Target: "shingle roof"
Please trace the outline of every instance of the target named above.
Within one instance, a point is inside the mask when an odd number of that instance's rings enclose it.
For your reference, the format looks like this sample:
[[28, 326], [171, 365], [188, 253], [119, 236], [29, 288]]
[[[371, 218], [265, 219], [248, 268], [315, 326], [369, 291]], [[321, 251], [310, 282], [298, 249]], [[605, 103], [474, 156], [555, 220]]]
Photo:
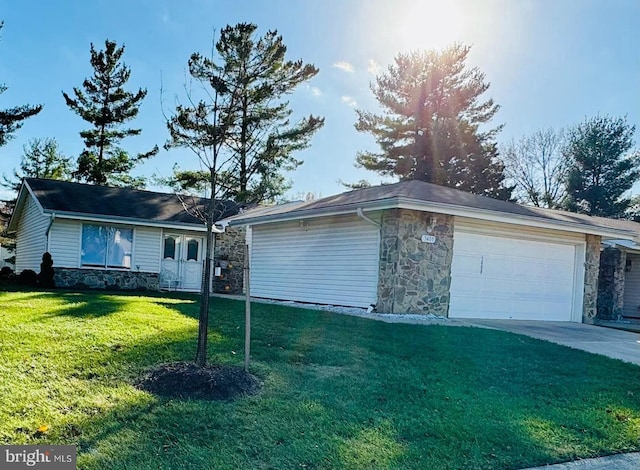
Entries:
[[231, 224], [244, 224], [253, 221], [262, 221], [288, 219], [326, 213], [339, 210], [354, 210], [358, 207], [364, 207], [372, 210], [378, 207], [398, 207], [400, 202], [422, 204], [427, 211], [428, 207], [451, 208], [460, 208], [481, 213], [491, 213], [555, 224], [565, 224], [578, 225], [588, 228], [635, 232], [636, 236], [640, 236], [640, 224], [634, 222], [609, 219], [562, 211], [539, 208], [495, 199], [421, 181], [414, 180], [355, 190], [316, 200], [266, 208], [257, 208], [231, 218]]
[[[203, 222], [186, 211], [185, 207], [179, 197], [173, 194], [123, 188], [118, 188], [52, 180], [47, 179], [25, 178], [26, 182], [41, 205], [48, 212], [107, 217], [117, 219], [148, 221], [159, 223], [184, 224], [202, 227]], [[225, 201], [218, 204], [224, 218], [236, 214], [239, 206], [229, 201]], [[193, 204], [197, 207], [204, 208], [204, 200], [198, 197], [193, 200], [189, 197], [184, 201], [187, 206]]]

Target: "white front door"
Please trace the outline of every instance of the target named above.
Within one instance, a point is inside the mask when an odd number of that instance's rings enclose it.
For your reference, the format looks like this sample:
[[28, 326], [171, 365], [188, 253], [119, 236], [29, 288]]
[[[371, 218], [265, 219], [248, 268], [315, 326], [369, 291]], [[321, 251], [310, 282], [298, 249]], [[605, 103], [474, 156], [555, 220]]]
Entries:
[[179, 290], [196, 291], [200, 290], [202, 277], [203, 262], [203, 237], [166, 233], [163, 240], [163, 255], [161, 281], [162, 287], [175, 288]]

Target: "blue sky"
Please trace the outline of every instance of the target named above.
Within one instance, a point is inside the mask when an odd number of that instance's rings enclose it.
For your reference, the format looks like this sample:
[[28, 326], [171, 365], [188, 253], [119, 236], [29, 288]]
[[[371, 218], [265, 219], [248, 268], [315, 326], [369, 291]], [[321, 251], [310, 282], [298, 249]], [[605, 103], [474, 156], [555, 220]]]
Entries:
[[[0, 148], [0, 173], [9, 174], [19, 164], [23, 145], [34, 137], [55, 137], [65, 155], [77, 156], [83, 148], [78, 132], [88, 126], [65, 105], [61, 91], [70, 92], [92, 73], [89, 63], [90, 42], [102, 47], [106, 38], [125, 44], [124, 62], [133, 69], [128, 88], [146, 87], [149, 91], [133, 127], [143, 128], [141, 136], [123, 141], [129, 152], [144, 151], [167, 140], [162, 108], [170, 113], [177, 99], [184, 98], [187, 59], [194, 52], [210, 52], [214, 30], [239, 22], [256, 22], [260, 33], [277, 28], [288, 47], [288, 57], [315, 64], [321, 71], [310, 83], [297, 89], [290, 101], [296, 116], [312, 114], [324, 116], [327, 124], [314, 137], [310, 148], [295, 155], [305, 163], [288, 177], [294, 182], [289, 197], [309, 192], [325, 196], [344, 190], [337, 181], [380, 180], [375, 174], [353, 167], [357, 151], [376, 148], [371, 136], [354, 131], [355, 107], [375, 111], [376, 103], [368, 86], [377, 71], [386, 69], [396, 54], [414, 49], [440, 49], [455, 41], [473, 45], [468, 64], [478, 66], [492, 85], [487, 94], [502, 106], [493, 123], [506, 125], [498, 140], [503, 142], [546, 127], [562, 128], [596, 114], [627, 115], [630, 123], [640, 125], [640, 2], [636, 0], [463, 0], [326, 0], [318, 2], [286, 0], [181, 0], [96, 0], [88, 1], [0, 0], [0, 18], [5, 22], [0, 41], [0, 82], [9, 87], [0, 97], [0, 109], [26, 103], [44, 103], [44, 111], [27, 121], [9, 144]], [[197, 160], [187, 149], [162, 151], [134, 172], [141, 175], [168, 174], [176, 161], [183, 168], [197, 168]]]

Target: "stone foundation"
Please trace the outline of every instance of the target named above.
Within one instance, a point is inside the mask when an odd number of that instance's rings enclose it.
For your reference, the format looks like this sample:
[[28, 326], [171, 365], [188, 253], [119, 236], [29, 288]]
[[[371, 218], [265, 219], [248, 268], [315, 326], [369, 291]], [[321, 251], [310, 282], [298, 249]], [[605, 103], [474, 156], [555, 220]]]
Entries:
[[624, 270], [626, 261], [626, 252], [620, 250], [615, 248], [605, 248], [600, 254], [600, 261], [598, 285], [597, 319], [602, 320], [619, 320], [623, 314], [625, 274]]
[[589, 324], [595, 323], [597, 312], [598, 290], [598, 284], [600, 257], [601, 240], [600, 236], [586, 234], [585, 268], [584, 296], [583, 299], [583, 322]]
[[214, 266], [219, 267], [226, 264], [227, 268], [221, 268], [221, 276], [214, 277], [213, 288], [214, 292], [220, 293], [239, 294], [243, 292], [244, 276], [244, 247], [246, 243], [246, 232], [244, 227], [231, 227], [227, 226], [224, 233], [216, 234], [214, 257]]
[[[401, 209], [383, 211], [382, 219], [377, 311], [384, 313], [400, 313], [448, 315], [450, 294], [449, 289], [451, 281], [451, 265], [453, 253], [453, 216]], [[428, 243], [421, 240], [423, 235], [435, 236], [435, 243]]]
[[107, 270], [88, 269], [66, 268], [54, 267], [55, 272], [54, 277], [56, 288], [89, 289], [125, 290], [134, 291], [147, 291], [145, 290], [157, 291], [159, 287], [158, 282], [158, 273]]

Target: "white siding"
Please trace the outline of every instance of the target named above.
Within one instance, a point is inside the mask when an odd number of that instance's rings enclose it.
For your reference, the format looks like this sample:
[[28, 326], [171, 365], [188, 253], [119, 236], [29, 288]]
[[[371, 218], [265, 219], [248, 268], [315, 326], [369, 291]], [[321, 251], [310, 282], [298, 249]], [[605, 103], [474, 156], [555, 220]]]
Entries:
[[[82, 221], [75, 220], [55, 219], [49, 235], [49, 249], [54, 261], [54, 266], [73, 268], [79, 267], [81, 246]], [[150, 227], [136, 227], [126, 226], [134, 229], [133, 258], [132, 270], [136, 270], [138, 265], [141, 272], [160, 272], [161, 229]], [[93, 225], [97, 222], [89, 222]]]
[[162, 244], [162, 231], [160, 228], [146, 227], [136, 227], [134, 233], [134, 243], [133, 264], [132, 269], [137, 270], [138, 265], [141, 272], [160, 273], [160, 263]]
[[630, 260], [631, 264], [630, 270], [625, 273], [624, 297], [623, 312], [623, 316], [634, 317], [640, 317], [640, 255], [629, 253], [627, 253], [627, 260]]
[[19, 272], [26, 269], [31, 269], [37, 272], [40, 270], [40, 265], [43, 255], [46, 250], [46, 237], [45, 235], [50, 219], [49, 217], [43, 214], [33, 199], [31, 195], [28, 195], [25, 204], [18, 226], [17, 233], [16, 260], [16, 271]]
[[355, 216], [342, 216], [253, 226], [251, 236], [251, 296], [275, 299], [360, 307], [366, 307], [376, 302], [379, 258], [379, 228]]
[[54, 267], [77, 268], [79, 263], [82, 222], [74, 220], [55, 219], [51, 228], [49, 236], [49, 252], [51, 253], [54, 263]]
[[507, 224], [460, 217], [455, 217], [454, 224], [455, 230], [460, 230], [471, 233], [494, 235], [523, 239], [540, 240], [544, 241], [552, 239], [552, 240], [573, 243], [583, 243], [586, 236], [582, 233], [567, 232], [527, 226], [511, 225]]

